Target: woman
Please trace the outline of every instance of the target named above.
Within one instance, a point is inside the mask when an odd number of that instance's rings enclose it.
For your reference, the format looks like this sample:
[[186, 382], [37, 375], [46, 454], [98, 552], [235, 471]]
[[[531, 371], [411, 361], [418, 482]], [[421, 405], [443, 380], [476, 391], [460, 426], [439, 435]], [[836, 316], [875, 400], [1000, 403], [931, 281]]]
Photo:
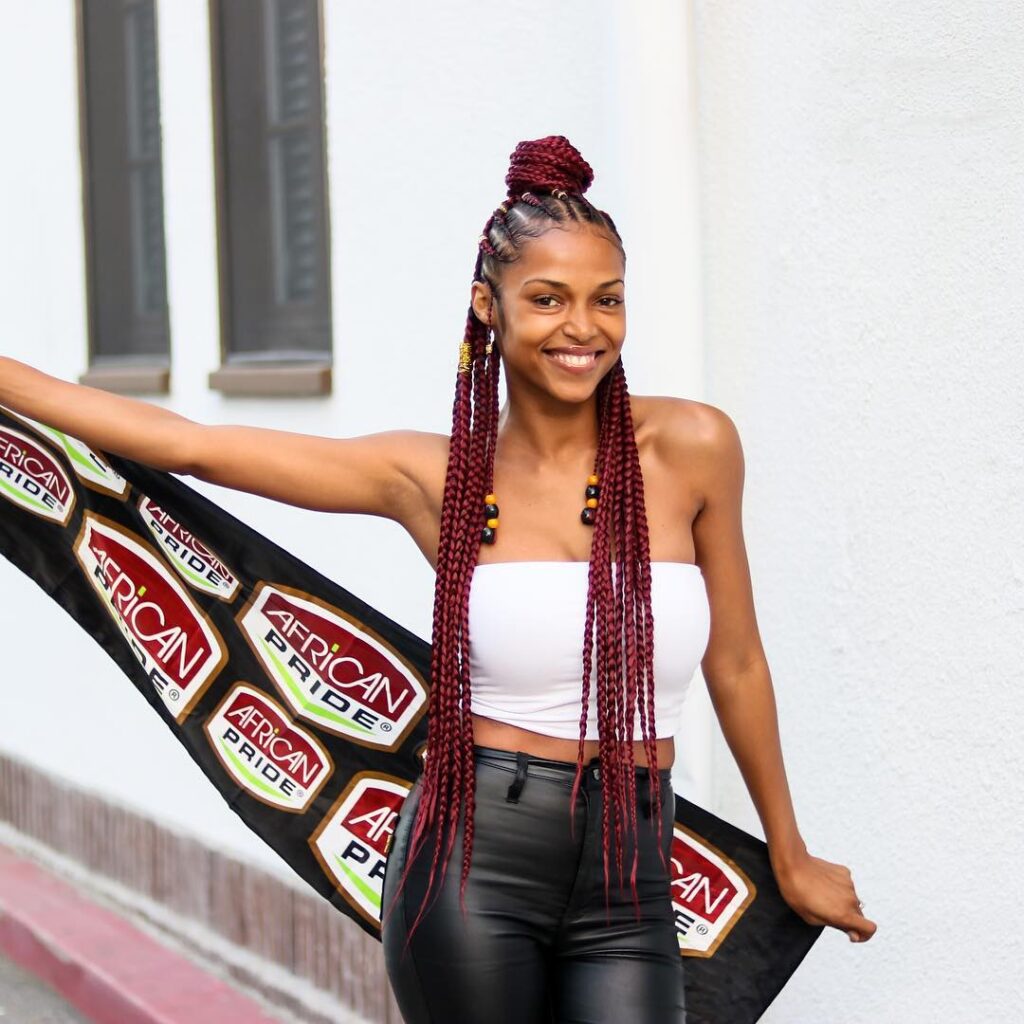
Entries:
[[[0, 361], [0, 402], [104, 450], [154, 466], [314, 509], [386, 516], [404, 525], [436, 570], [428, 741], [422, 773], [402, 809], [385, 877], [383, 935], [387, 971], [407, 1021], [683, 1021], [683, 979], [668, 889], [673, 800], [669, 778], [679, 703], [699, 659], [724, 732], [762, 820], [776, 877], [785, 899], [806, 922], [845, 928], [854, 942], [870, 938], [876, 926], [861, 915], [848, 869], [809, 855], [796, 827], [782, 762], [770, 676], [756, 625], [741, 527], [742, 453], [733, 422], [713, 406], [681, 399], [629, 396], [619, 355], [625, 338], [624, 253], [613, 221], [584, 198], [593, 172], [566, 138], [555, 136], [517, 146], [507, 178], [508, 198], [490, 218], [481, 237], [458, 373], [451, 437], [401, 430], [339, 440], [243, 426], [205, 426], [153, 405], [54, 379], [13, 360]], [[506, 376], [507, 402], [498, 414], [498, 372]]]
[[[563, 136], [518, 145], [506, 181], [508, 193], [481, 235], [448, 454], [442, 441], [414, 475], [422, 498], [404, 522], [437, 569], [430, 732], [425, 768], [403, 808], [385, 880], [383, 934], [389, 976], [408, 1021], [463, 1020], [683, 1021], [683, 982], [665, 869], [672, 825], [670, 773], [679, 700], [699, 657], [720, 722], [758, 807], [782, 894], [806, 922], [847, 928], [853, 941], [869, 938], [876, 927], [861, 915], [848, 869], [808, 855], [796, 826], [782, 762], [770, 676], [758, 633], [741, 528], [742, 451], [734, 425], [724, 413], [706, 404], [670, 398], [628, 396], [620, 354], [625, 337], [624, 252], [613, 221], [582, 197], [594, 177], [588, 164]], [[596, 623], [596, 716], [572, 608], [585, 618], [583, 652], [589, 652]], [[506, 373], [507, 403], [498, 416], [498, 369]], [[710, 610], [710, 633], [693, 627]], [[458, 875], [443, 872], [447, 859], [462, 867]], [[621, 649], [607, 640], [625, 633]]]

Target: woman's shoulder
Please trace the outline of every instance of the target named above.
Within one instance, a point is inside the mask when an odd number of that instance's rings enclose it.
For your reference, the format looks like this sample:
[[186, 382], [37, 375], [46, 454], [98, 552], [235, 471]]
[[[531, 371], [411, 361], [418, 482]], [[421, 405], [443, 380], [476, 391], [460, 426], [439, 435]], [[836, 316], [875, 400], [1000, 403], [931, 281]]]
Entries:
[[713, 496], [729, 492], [744, 475], [743, 453], [735, 423], [725, 411], [709, 403], [672, 396], [633, 396], [634, 426], [645, 476], [655, 487], [659, 482], [668, 492], [684, 494], [696, 509], [703, 508]]
[[725, 411], [709, 403], [675, 396], [631, 395], [631, 408], [638, 447], [648, 445], [664, 456], [673, 459], [680, 457], [691, 457], [698, 452], [712, 454], [732, 445], [737, 437], [736, 425]]
[[411, 490], [408, 497], [417, 508], [426, 496], [428, 503], [439, 502], [443, 491], [451, 439], [449, 435], [422, 430], [407, 429], [392, 432], [393, 462]]
[[421, 430], [406, 429], [391, 432], [395, 461], [408, 476], [420, 476], [425, 474], [429, 479], [435, 477], [440, 473], [442, 480], [446, 471], [450, 441], [450, 435]]

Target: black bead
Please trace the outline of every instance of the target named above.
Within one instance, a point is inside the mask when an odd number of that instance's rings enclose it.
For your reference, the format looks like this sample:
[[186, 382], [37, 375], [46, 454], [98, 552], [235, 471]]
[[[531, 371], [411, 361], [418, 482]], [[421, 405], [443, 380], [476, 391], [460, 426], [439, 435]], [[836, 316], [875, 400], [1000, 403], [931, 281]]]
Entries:
[[587, 525], [593, 525], [596, 519], [596, 508], [584, 507], [581, 513], [581, 521]]
[[484, 543], [493, 544], [496, 538], [496, 531], [494, 528], [485, 526], [482, 531], [482, 536], [481, 538]]
[[485, 504], [484, 510], [485, 512], [485, 518], [499, 518], [499, 509], [497, 504]]
[[599, 498], [600, 489], [599, 485], [589, 485], [586, 487], [585, 496], [587, 499], [594, 498]]

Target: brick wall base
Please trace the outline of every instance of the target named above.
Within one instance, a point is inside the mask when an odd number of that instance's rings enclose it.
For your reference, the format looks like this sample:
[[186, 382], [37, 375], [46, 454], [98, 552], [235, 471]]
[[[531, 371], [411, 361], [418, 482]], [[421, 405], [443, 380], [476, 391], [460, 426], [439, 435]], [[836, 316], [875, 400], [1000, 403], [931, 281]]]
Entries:
[[[266, 997], [274, 999], [274, 985], [251, 975], [261, 973], [250, 966], [259, 958], [331, 996], [357, 1016], [373, 1024], [401, 1024], [402, 1020], [388, 986], [380, 943], [343, 916], [333, 906], [298, 880], [295, 887], [268, 873], [216, 851], [193, 838], [181, 835], [139, 814], [103, 800], [20, 761], [0, 754], [0, 820], [99, 876], [112, 881], [171, 912], [175, 917], [202, 925], [204, 929], [250, 955], [247, 982], [258, 986]], [[303, 1008], [282, 992], [277, 1001], [287, 1001], [298, 1015]], [[327, 1019], [307, 1007], [306, 1020]]]

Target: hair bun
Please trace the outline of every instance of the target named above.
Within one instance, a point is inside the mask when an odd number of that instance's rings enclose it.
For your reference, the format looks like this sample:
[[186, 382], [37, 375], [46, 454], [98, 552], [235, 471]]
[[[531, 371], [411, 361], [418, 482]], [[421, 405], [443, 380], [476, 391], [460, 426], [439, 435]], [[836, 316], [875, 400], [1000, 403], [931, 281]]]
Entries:
[[594, 178], [593, 170], [580, 153], [563, 135], [552, 135], [541, 139], [520, 142], [510, 156], [510, 167], [505, 179], [509, 197], [533, 190], [551, 191], [555, 189], [581, 194], [586, 192]]

